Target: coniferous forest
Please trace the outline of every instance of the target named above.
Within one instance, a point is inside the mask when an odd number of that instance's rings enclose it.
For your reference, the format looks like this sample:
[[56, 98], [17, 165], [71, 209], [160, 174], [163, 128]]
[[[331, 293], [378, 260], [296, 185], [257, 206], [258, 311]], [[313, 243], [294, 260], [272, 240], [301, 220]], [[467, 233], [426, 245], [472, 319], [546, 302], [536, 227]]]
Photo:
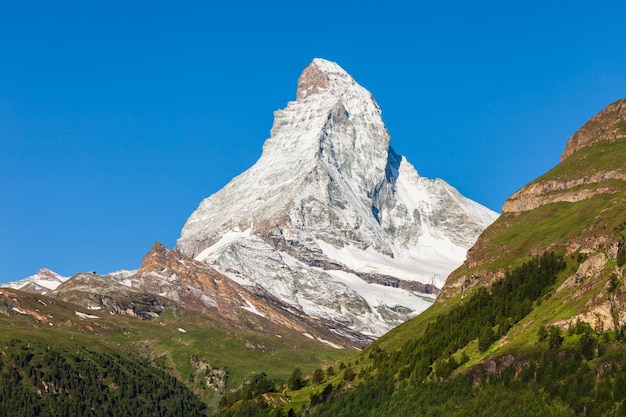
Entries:
[[0, 358], [0, 416], [39, 416], [62, 417], [103, 416], [206, 416], [206, 405], [174, 377], [143, 360], [111, 353], [102, 353], [85, 349], [79, 349], [75, 351], [57, 350], [53, 347], [14, 339], [7, 346], [3, 346]]

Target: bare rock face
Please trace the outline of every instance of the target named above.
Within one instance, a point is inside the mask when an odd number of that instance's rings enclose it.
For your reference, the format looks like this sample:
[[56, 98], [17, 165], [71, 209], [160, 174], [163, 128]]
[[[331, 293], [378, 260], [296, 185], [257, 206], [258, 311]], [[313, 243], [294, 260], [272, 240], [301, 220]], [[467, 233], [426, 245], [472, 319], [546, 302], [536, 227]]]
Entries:
[[328, 89], [330, 86], [329, 75], [320, 69], [318, 65], [310, 65], [304, 70], [298, 81], [297, 95], [296, 93], [297, 100], [302, 100], [312, 94], [316, 94], [319, 90]]
[[611, 171], [609, 172], [599, 172], [590, 176], [559, 181], [550, 181], [533, 183], [524, 187], [510, 196], [504, 204], [502, 210], [503, 213], [517, 213], [535, 209], [544, 205], [559, 202], [568, 202], [572, 203], [585, 200], [599, 194], [614, 194], [619, 191], [610, 187], [599, 187], [583, 189], [577, 187], [603, 183], [615, 179], [626, 181], [626, 172]]
[[579, 150], [603, 140], [614, 141], [621, 140], [626, 138], [626, 125], [623, 123], [626, 119], [626, 99], [621, 99], [607, 107], [591, 119], [578, 131], [568, 139], [566, 147], [561, 157], [561, 162]]

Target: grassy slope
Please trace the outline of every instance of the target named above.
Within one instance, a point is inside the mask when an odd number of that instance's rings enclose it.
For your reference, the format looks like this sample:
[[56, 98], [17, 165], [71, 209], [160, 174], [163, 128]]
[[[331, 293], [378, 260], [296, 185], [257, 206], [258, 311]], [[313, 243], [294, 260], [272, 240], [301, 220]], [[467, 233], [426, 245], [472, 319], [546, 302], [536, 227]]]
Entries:
[[[12, 290], [9, 297], [0, 297], [0, 308], [5, 303], [0, 315], [0, 349], [14, 339], [33, 342], [63, 350], [79, 349], [85, 347], [97, 352], [111, 351], [123, 355], [135, 355], [150, 358], [155, 365], [163, 367], [191, 388], [210, 405], [216, 400], [215, 391], [205, 385], [204, 374], [192, 365], [193, 356], [215, 368], [228, 370], [227, 389], [237, 388], [247, 377], [264, 372], [276, 378], [286, 380], [296, 366], [308, 373], [326, 362], [331, 362], [349, 355], [351, 351], [332, 349], [295, 333], [284, 332], [280, 337], [244, 330], [238, 330], [218, 327], [193, 311], [165, 311], [158, 319], [146, 321], [128, 316], [111, 315], [103, 310], [93, 311], [44, 296], [37, 296]], [[37, 312], [54, 322], [51, 326], [28, 315], [19, 314], [6, 305], [7, 300], [14, 297], [19, 300], [19, 308]], [[82, 318], [76, 315], [75, 310], [100, 318]]]
[[[505, 269], [521, 264], [533, 253], [540, 253], [549, 248], [563, 247], [564, 244], [605, 237], [608, 241], [613, 242], [624, 236], [622, 226], [626, 220], [626, 182], [619, 180], [610, 180], [597, 184], [581, 185], [572, 189], [573, 191], [603, 187], [608, 187], [616, 192], [612, 194], [600, 194], [578, 203], [561, 202], [546, 205], [533, 210], [516, 214], [504, 214], [486, 230], [473, 254], [473, 259], [478, 265], [471, 268], [462, 265], [449, 279], [454, 280], [463, 275], [469, 275], [479, 270], [490, 270]], [[543, 183], [554, 180], [563, 181], [590, 176], [599, 172], [619, 171], [626, 175], [626, 141], [612, 143], [602, 142], [579, 151], [530, 184]]]

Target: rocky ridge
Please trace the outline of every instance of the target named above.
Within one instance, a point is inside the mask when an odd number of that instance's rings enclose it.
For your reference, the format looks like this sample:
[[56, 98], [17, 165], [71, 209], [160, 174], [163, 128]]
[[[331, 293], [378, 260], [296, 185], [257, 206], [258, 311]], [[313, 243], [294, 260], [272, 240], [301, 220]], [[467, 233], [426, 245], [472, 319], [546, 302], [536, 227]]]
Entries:
[[201, 313], [210, 321], [224, 323], [229, 327], [259, 330], [273, 328], [276, 333], [286, 329], [306, 335], [337, 348], [361, 348], [372, 340], [339, 324], [315, 320], [294, 309], [271, 294], [259, 288], [253, 290], [238, 284], [209, 266], [166, 248], [157, 242], [144, 258], [140, 268], [135, 271], [124, 271], [102, 276], [91, 273], [81, 273], [74, 276], [58, 288], [53, 295], [62, 300], [90, 308], [103, 308], [112, 314], [125, 314], [145, 320], [158, 318], [166, 309], [177, 310], [181, 307]]
[[621, 99], [609, 105], [591, 119], [574, 134], [568, 140], [560, 161], [562, 161], [579, 150], [601, 141], [613, 142], [623, 140], [626, 136], [626, 106], [626, 99]]
[[[594, 172], [585, 173], [581, 176], [565, 177], [561, 176], [548, 180], [537, 179], [510, 196], [504, 204], [502, 209], [502, 213], [517, 213], [534, 209], [544, 205], [559, 202], [568, 202], [572, 203], [585, 200], [599, 194], [614, 194], [619, 190], [607, 182], [611, 180], [626, 181], [626, 167], [620, 167], [614, 170], [599, 169]], [[579, 130], [568, 139], [567, 144], [561, 158], [561, 162], [565, 162], [569, 157], [582, 150], [590, 147], [600, 142], [613, 143], [626, 140], [626, 99], [622, 99], [608, 106], [582, 126]]]

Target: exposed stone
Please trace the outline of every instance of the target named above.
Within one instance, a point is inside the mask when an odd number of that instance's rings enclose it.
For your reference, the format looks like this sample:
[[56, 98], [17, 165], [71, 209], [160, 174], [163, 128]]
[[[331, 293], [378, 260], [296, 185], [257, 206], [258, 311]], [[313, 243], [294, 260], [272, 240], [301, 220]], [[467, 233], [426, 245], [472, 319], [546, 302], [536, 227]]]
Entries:
[[596, 253], [596, 254], [582, 262], [574, 275], [565, 280], [557, 290], [559, 292], [567, 288], [578, 285], [585, 280], [591, 277], [599, 276], [607, 264], [607, 258], [604, 253]]
[[329, 88], [330, 82], [327, 73], [321, 70], [318, 62], [315, 61], [305, 68], [298, 81], [297, 94], [296, 93], [297, 100], [302, 100], [312, 94], [314, 94], [320, 90]]
[[471, 373], [476, 380], [480, 380], [485, 377], [491, 375], [495, 375], [499, 374], [506, 369], [517, 363], [515, 358], [512, 354], [508, 354], [501, 357], [494, 358], [490, 358], [482, 362], [474, 367], [471, 371]]
[[581, 149], [592, 145], [602, 140], [615, 141], [626, 138], [626, 128], [617, 123], [623, 122], [626, 118], [626, 99], [621, 99], [607, 107], [591, 119], [578, 131], [568, 139], [566, 147], [561, 157], [561, 161], [565, 160], [569, 156]]
[[599, 194], [616, 194], [618, 191], [610, 187], [603, 187], [584, 189], [570, 190], [573, 188], [583, 185], [596, 184], [615, 179], [626, 181], [626, 172], [621, 172], [612, 171], [610, 172], [599, 172], [593, 175], [581, 178], [577, 178], [564, 181], [549, 181], [532, 183], [524, 187], [510, 196], [504, 204], [502, 210], [503, 213], [517, 213], [535, 209], [544, 205], [559, 202], [568, 202], [572, 203], [585, 200]]

